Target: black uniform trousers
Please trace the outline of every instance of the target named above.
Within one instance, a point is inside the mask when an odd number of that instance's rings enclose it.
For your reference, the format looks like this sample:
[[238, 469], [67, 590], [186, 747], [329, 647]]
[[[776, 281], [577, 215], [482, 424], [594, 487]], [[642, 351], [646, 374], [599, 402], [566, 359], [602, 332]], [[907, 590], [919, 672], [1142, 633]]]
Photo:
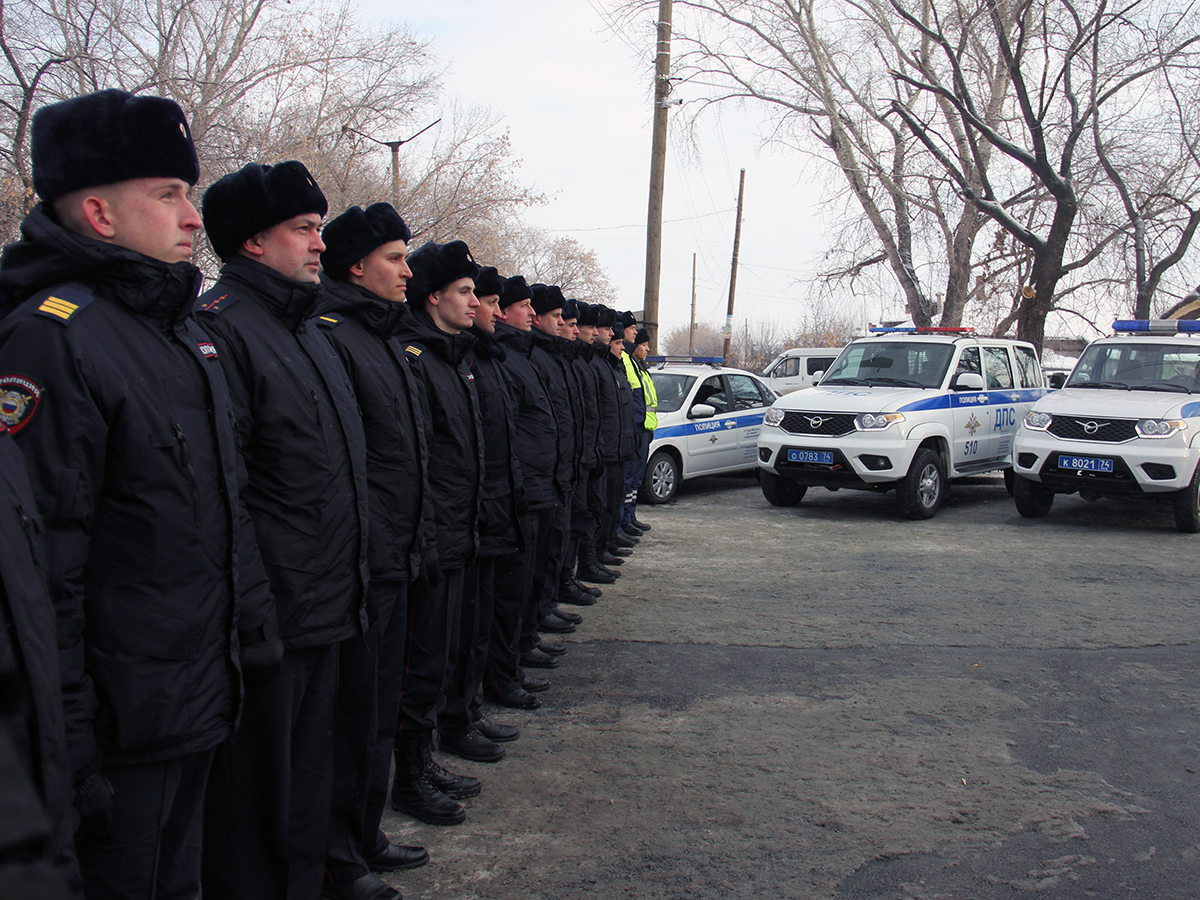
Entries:
[[494, 592], [492, 625], [489, 633], [487, 659], [483, 674], [483, 687], [486, 695], [495, 697], [521, 689], [522, 685], [519, 658], [526, 604], [532, 590], [533, 564], [541, 538], [539, 523], [542, 518], [542, 510], [536, 509], [520, 515], [520, 529], [526, 538], [524, 547], [496, 559], [494, 569]]
[[452, 657], [451, 648], [457, 646], [466, 568], [441, 569], [439, 583], [433, 586], [415, 583], [410, 586], [409, 595], [404, 671], [400, 687], [398, 722], [394, 744], [421, 739], [434, 731], [445, 688], [448, 683]]
[[241, 724], [234, 738], [217, 748], [205, 806], [203, 892], [205, 900], [317, 900], [321, 892], [326, 859], [332, 783], [333, 731], [337, 693], [339, 644], [285, 650], [280, 672], [264, 682], [247, 682]]
[[[523, 601], [520, 625], [517, 658], [521, 652], [532, 650], [537, 642], [541, 599], [547, 578], [548, 568], [547, 558], [550, 552], [550, 543], [553, 533], [553, 525], [558, 508], [558, 504], [533, 510], [531, 528], [533, 553], [529, 563], [530, 571], [529, 586]], [[518, 674], [518, 681], [524, 676]]]
[[624, 462], [617, 462], [608, 464], [606, 475], [606, 490], [604, 516], [601, 522], [601, 534], [606, 545], [611, 543], [615, 537], [616, 530], [619, 524], [624, 500]]
[[625, 497], [619, 525], [630, 524], [636, 516], [637, 494], [645, 475], [650, 443], [653, 436], [653, 431], [639, 428], [638, 433], [638, 455], [632, 460], [625, 463], [624, 476]]
[[77, 848], [86, 896], [89, 900], [127, 900], [132, 897], [159, 900], [193, 900], [200, 889], [202, 824], [205, 790], [215, 751], [210, 750], [168, 760], [125, 766], [106, 766], [102, 771], [113, 787], [113, 828], [107, 841], [77, 840]]
[[570, 534], [574, 488], [565, 490], [561, 501], [555, 505], [545, 561], [543, 578], [541, 582], [538, 603], [538, 619], [549, 616], [557, 604], [562, 575], [568, 563], [567, 556]]
[[387, 793], [403, 669], [404, 636], [407, 623], [408, 582], [371, 582], [369, 586], [370, 606], [377, 615], [364, 637], [343, 641], [339, 649], [339, 682], [334, 734], [334, 767], [327, 867], [329, 878], [335, 884], [345, 884], [369, 872], [365, 859], [385, 850], [389, 839], [379, 831]]
[[479, 707], [478, 695], [488, 650], [488, 641], [494, 613], [495, 579], [495, 557], [480, 557], [467, 568], [465, 579], [457, 646], [452, 648], [453, 658], [443, 705], [438, 717], [439, 732], [450, 738], [459, 738], [469, 732], [477, 715], [472, 712]]

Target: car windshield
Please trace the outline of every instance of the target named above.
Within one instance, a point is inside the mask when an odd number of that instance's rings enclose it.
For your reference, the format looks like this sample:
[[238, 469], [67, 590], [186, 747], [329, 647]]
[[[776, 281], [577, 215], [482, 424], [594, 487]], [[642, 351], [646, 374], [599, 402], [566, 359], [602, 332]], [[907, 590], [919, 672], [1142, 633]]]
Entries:
[[652, 375], [658, 402], [657, 413], [675, 412], [679, 410], [687, 396], [692, 385], [696, 381], [696, 376], [660, 371], [654, 371]]
[[936, 388], [941, 385], [954, 353], [954, 344], [926, 341], [866, 341], [852, 343], [845, 348], [821, 381], [822, 385], [852, 385]]
[[1132, 341], [1095, 343], [1085, 350], [1067, 382], [1066, 387], [1091, 389], [1165, 391], [1184, 393], [1200, 392], [1200, 343], [1140, 343]]

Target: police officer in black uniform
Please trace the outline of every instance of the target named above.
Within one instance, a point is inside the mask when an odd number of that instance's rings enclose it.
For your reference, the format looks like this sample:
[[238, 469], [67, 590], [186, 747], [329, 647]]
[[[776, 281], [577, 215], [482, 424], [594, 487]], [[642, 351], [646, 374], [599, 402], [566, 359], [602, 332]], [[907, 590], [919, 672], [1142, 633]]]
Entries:
[[400, 893], [370, 873], [414, 868], [429, 861], [425, 849], [396, 845], [380, 830], [396, 728], [407, 638], [407, 601], [410, 583], [437, 566], [428, 483], [428, 455], [417, 383], [397, 334], [413, 313], [404, 301], [406, 281], [412, 274], [406, 262], [411, 231], [390, 203], [377, 203], [365, 208], [351, 207], [324, 227], [321, 282], [325, 292], [312, 322], [327, 335], [351, 379], [363, 421], [366, 443], [370, 522], [368, 545], [372, 622], [364, 638], [347, 640], [341, 647], [337, 718], [335, 724], [334, 786], [325, 897], [352, 900], [398, 897]]
[[507, 708], [537, 709], [541, 700], [525, 687], [525, 679], [519, 663], [522, 635], [531, 630], [536, 641], [539, 594], [533, 590], [534, 572], [545, 558], [557, 496], [555, 481], [558, 459], [558, 419], [546, 385], [532, 361], [533, 333], [532, 290], [524, 278], [518, 275], [507, 278], [501, 291], [495, 337], [505, 353], [503, 360], [516, 413], [512, 447], [521, 469], [525, 508], [517, 514], [525, 545], [498, 559], [496, 566], [494, 616], [483, 686], [485, 697]]
[[45, 107], [32, 120], [34, 183], [43, 201], [22, 224], [22, 240], [6, 248], [0, 265], [4, 318], [0, 326], [0, 415], [25, 455], [38, 506], [46, 515], [50, 591], [57, 615], [67, 750], [81, 826], [76, 841], [87, 897], [195, 896], [199, 888], [201, 813], [214, 750], [231, 735], [240, 704], [239, 645], [242, 666], [269, 675], [281, 654], [272, 628], [264, 628], [266, 583], [238, 491], [238, 467], [229, 393], [213, 342], [188, 318], [202, 275], [189, 261], [200, 219], [188, 195], [200, 172], [186, 119], [173, 101], [110, 89]]
[[366, 632], [367, 540], [366, 449], [355, 397], [342, 363], [322, 331], [308, 324], [319, 298], [320, 223], [327, 209], [325, 197], [303, 164], [294, 161], [268, 166], [252, 163], [214, 183], [204, 194], [203, 215], [208, 236], [223, 265], [218, 282], [200, 298], [197, 317], [212, 335], [232, 393], [240, 448], [249, 477], [246, 499], [271, 587], [272, 615], [259, 627], [280, 634], [286, 649], [278, 675], [246, 686], [247, 712], [236, 735], [219, 750], [207, 801], [204, 858], [205, 899], [284, 897], [294, 900], [319, 897], [324, 876], [331, 797], [333, 742], [339, 644]]
[[446, 244], [426, 243], [408, 258], [413, 274], [406, 284], [406, 296], [414, 314], [398, 335], [420, 384], [426, 407], [425, 429], [429, 447], [429, 475], [440, 569], [436, 584], [417, 586], [410, 592], [409, 635], [410, 652], [401, 691], [399, 724], [396, 736], [396, 771], [392, 791], [392, 807], [431, 824], [450, 825], [465, 821], [465, 810], [457, 800], [480, 793], [479, 780], [457, 776], [433, 765], [431, 751], [437, 716], [451, 676], [453, 652], [459, 645], [463, 602], [468, 574], [478, 552], [478, 527], [483, 465], [483, 441], [478, 396], [468, 358], [476, 339], [468, 332], [479, 304], [473, 290], [477, 267], [465, 242], [455, 241]]
[[481, 713], [481, 684], [488, 654], [489, 636], [495, 616], [496, 561], [522, 549], [525, 541], [519, 530], [518, 509], [524, 506], [521, 470], [512, 449], [517, 417], [504, 364], [506, 350], [493, 339], [503, 281], [494, 267], [482, 267], [475, 278], [475, 291], [479, 304], [469, 333], [476, 339], [469, 358], [480, 405], [485, 465], [481, 489], [478, 554], [466, 582], [460, 639], [444, 706], [438, 717], [439, 748], [464, 758], [484, 762], [496, 762], [507, 754], [501, 744], [519, 738], [518, 728], [490, 721]]

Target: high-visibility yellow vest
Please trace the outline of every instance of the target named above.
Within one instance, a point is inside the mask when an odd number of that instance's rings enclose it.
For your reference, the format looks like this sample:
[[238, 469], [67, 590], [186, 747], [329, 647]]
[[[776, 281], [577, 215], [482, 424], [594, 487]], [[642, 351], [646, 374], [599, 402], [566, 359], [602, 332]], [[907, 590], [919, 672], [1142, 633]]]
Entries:
[[647, 430], [652, 431], [657, 427], [657, 396], [655, 387], [650, 373], [633, 357], [632, 353], [624, 353], [622, 357], [625, 367], [626, 375], [632, 390], [642, 390], [646, 407], [645, 419], [643, 427]]

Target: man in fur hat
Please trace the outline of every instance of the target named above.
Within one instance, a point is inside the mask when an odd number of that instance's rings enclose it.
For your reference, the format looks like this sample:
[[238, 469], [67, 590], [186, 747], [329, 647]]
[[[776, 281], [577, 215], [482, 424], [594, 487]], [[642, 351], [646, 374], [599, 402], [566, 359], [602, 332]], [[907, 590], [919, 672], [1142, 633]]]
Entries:
[[275, 677], [246, 686], [247, 712], [236, 735], [219, 749], [209, 789], [204, 845], [204, 894], [220, 898], [318, 898], [324, 878], [332, 784], [333, 733], [340, 643], [367, 631], [367, 488], [365, 439], [353, 390], [339, 358], [323, 332], [307, 324], [319, 299], [320, 225], [327, 208], [325, 197], [303, 164], [293, 161], [270, 166], [252, 163], [214, 183], [204, 194], [203, 216], [208, 236], [223, 265], [218, 282], [200, 298], [197, 317], [211, 335], [230, 385], [242, 455], [248, 474], [247, 502], [270, 583], [272, 604], [266, 621], [250, 624], [281, 636], [285, 648], [281, 670]]
[[[0, 277], [5, 317], [0, 328], [0, 419], [24, 452], [38, 506], [45, 516], [50, 588], [56, 613], [69, 772], [43, 771], [47, 803], [57, 818], [62, 794], [73, 795], [80, 827], [75, 836], [87, 897], [194, 897], [199, 889], [201, 813], [214, 750], [231, 735], [241, 706], [239, 674], [269, 676], [282, 653], [273, 630], [262, 627], [268, 592], [238, 489], [238, 464], [230, 397], [214, 345], [189, 317], [202, 275], [189, 261], [201, 220], [188, 195], [200, 172], [188, 124], [177, 103], [108, 89], [44, 107], [34, 115], [31, 144], [35, 187], [43, 201], [22, 224], [22, 240], [4, 249]], [[51, 845], [70, 855], [61, 820]]]
[[324, 895], [333, 900], [382, 900], [400, 895], [372, 872], [411, 869], [428, 861], [425, 849], [394, 844], [381, 830], [404, 670], [410, 583], [437, 575], [424, 418], [416, 378], [396, 336], [413, 315], [404, 300], [407, 281], [412, 274], [407, 263], [410, 228], [389, 203], [377, 203], [365, 208], [351, 207], [324, 227], [321, 284], [325, 290], [312, 323], [328, 336], [353, 385], [365, 431], [370, 522], [368, 545], [372, 622], [364, 638], [345, 641], [340, 649], [338, 703], [334, 735], [334, 788]]
[[465, 585], [479, 548], [479, 520], [484, 451], [478, 395], [469, 359], [476, 339], [469, 333], [480, 305], [473, 288], [478, 269], [465, 242], [455, 241], [444, 244], [429, 242], [408, 257], [412, 275], [406, 283], [406, 299], [414, 313], [398, 335], [426, 402], [425, 430], [429, 447], [429, 475], [439, 567], [436, 583], [414, 585], [409, 597], [409, 654], [401, 687], [399, 723], [395, 740], [396, 770], [391, 797], [392, 807], [431, 824], [456, 825], [465, 820], [465, 809], [457, 800], [479, 793], [479, 780], [451, 776], [431, 761], [432, 742], [438, 714], [452, 673], [453, 650], [459, 643], [464, 593], [475, 594]]

